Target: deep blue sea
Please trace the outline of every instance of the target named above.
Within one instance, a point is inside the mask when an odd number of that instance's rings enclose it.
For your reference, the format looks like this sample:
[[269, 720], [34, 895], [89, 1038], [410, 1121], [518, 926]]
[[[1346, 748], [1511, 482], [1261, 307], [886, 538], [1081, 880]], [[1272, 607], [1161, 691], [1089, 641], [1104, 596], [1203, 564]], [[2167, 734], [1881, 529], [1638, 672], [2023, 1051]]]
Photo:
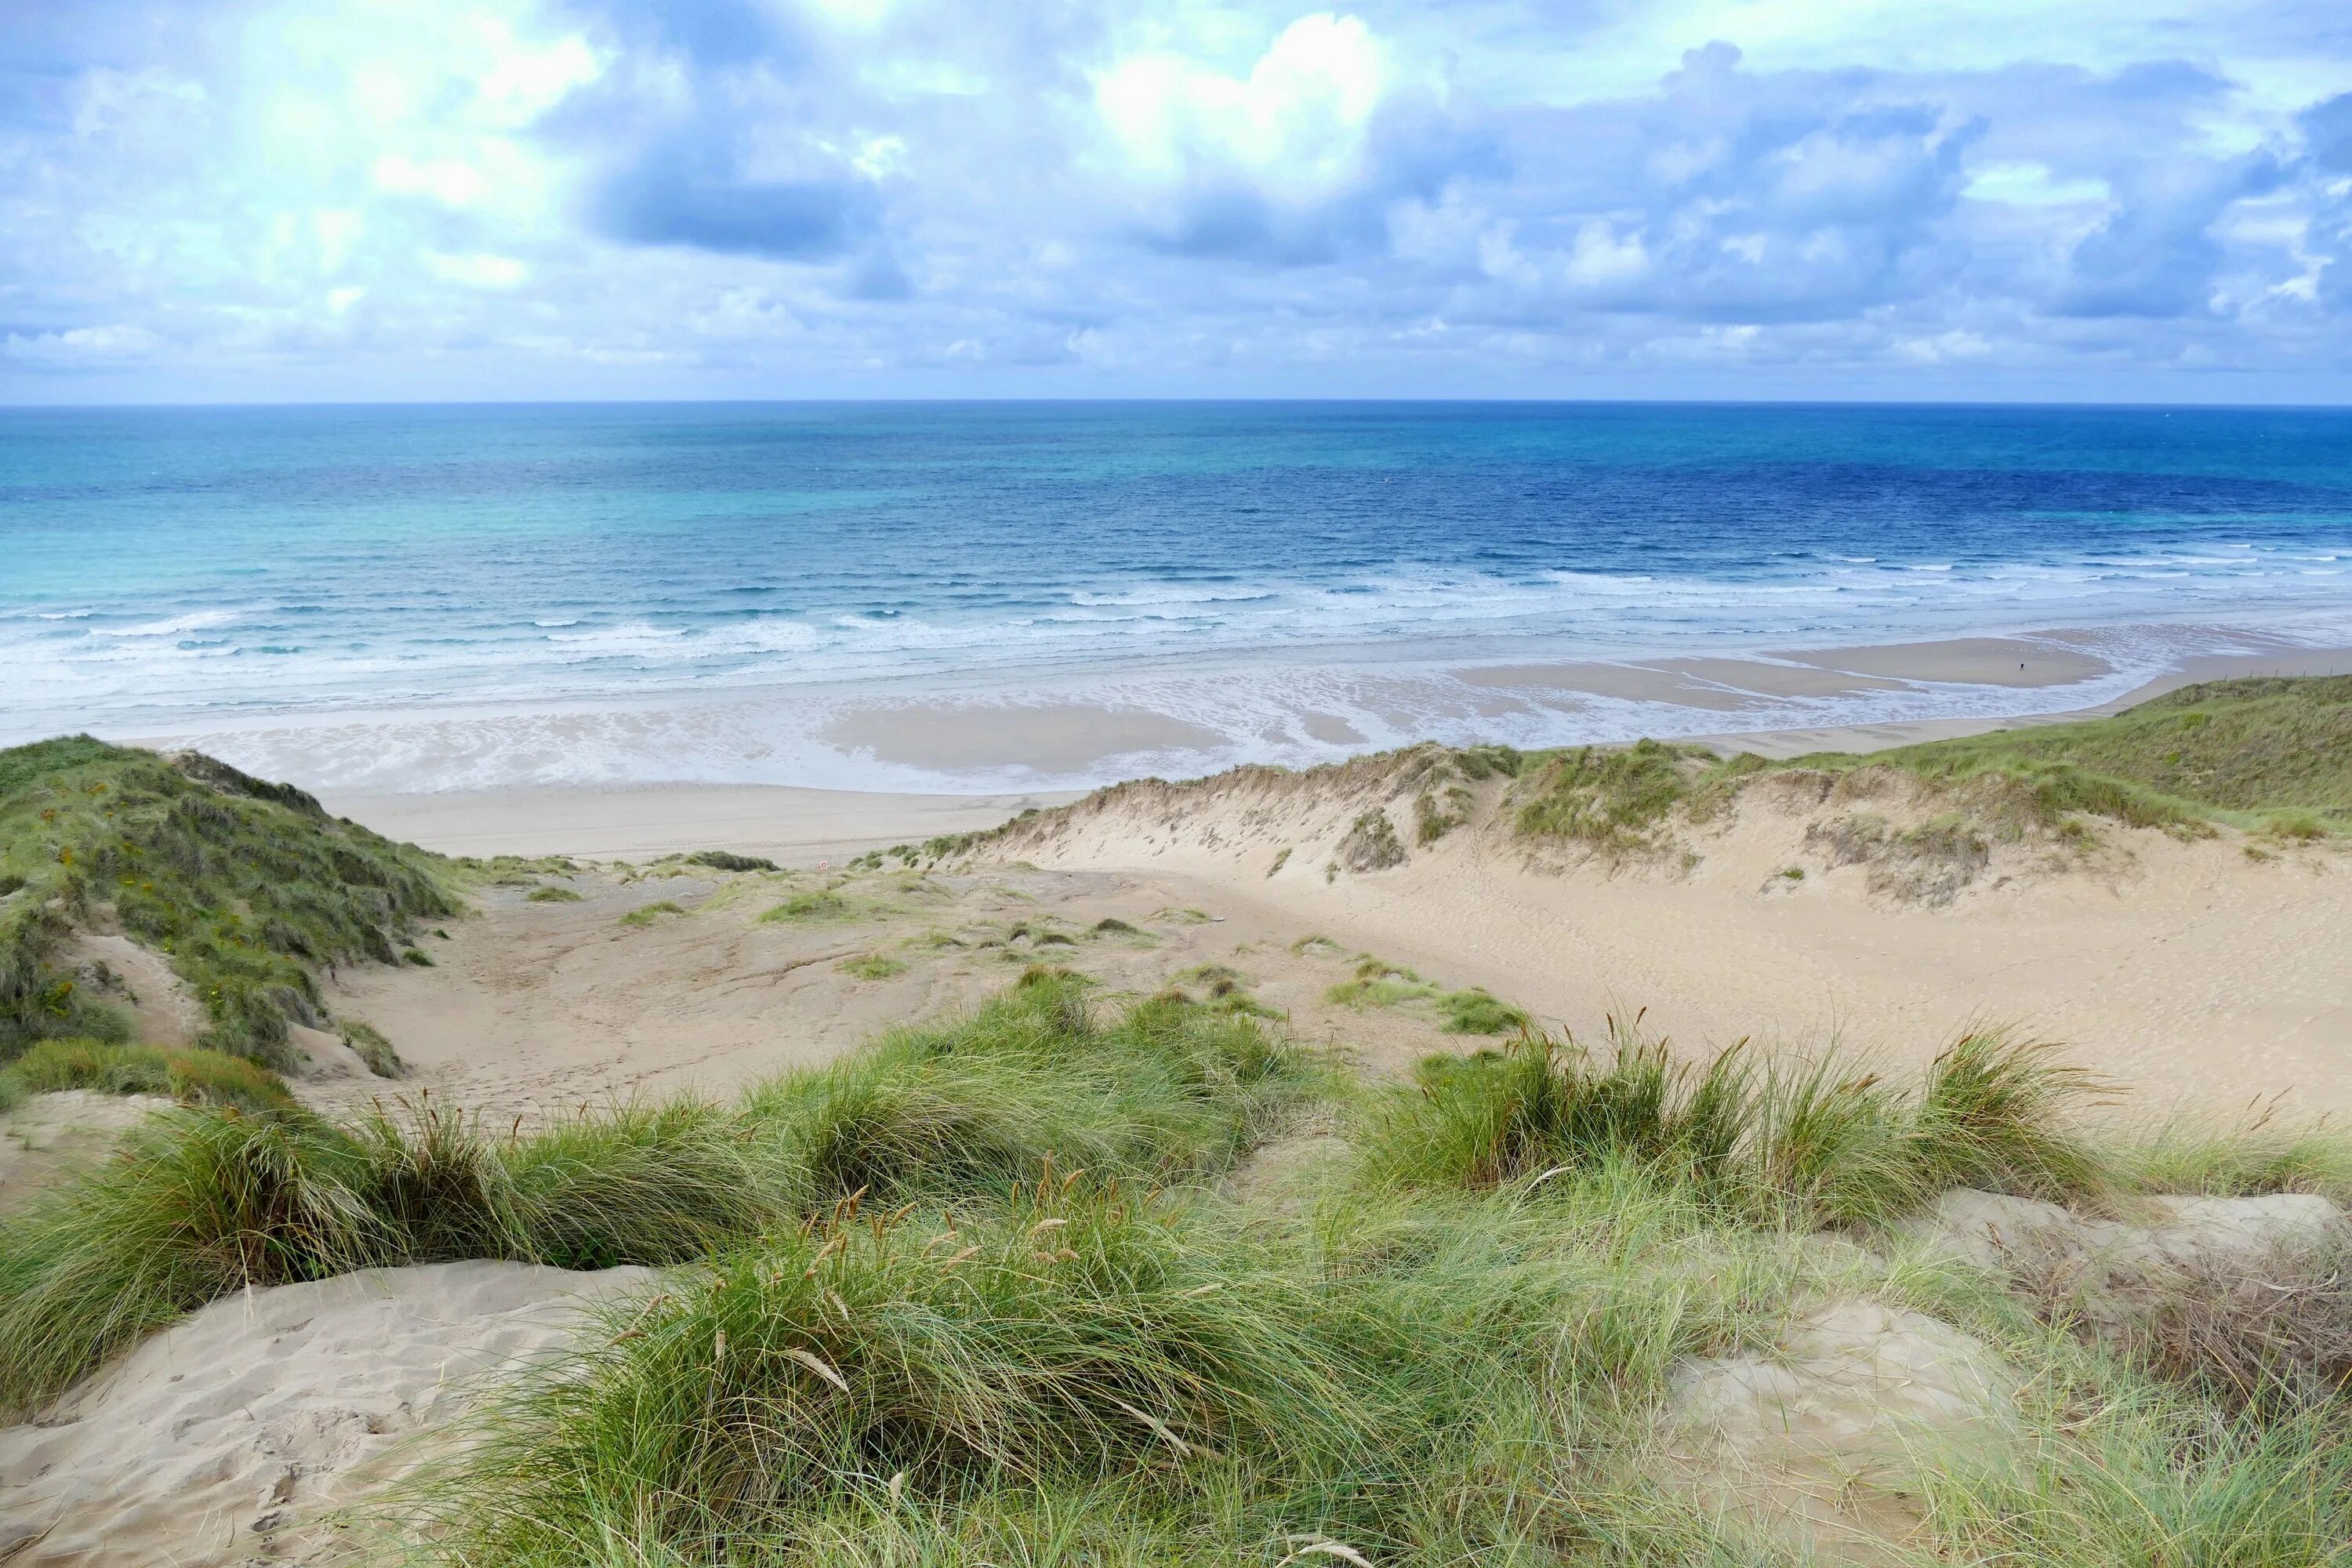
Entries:
[[[345, 725], [394, 711], [411, 725], [471, 714], [643, 712], [754, 693], [799, 719], [730, 718], [709, 746], [672, 737], [666, 755], [531, 756], [482, 739], [437, 775], [413, 757], [408, 784], [665, 776], [842, 783], [863, 777], [815, 742], [817, 708], [950, 689], [994, 702], [1076, 695], [1143, 703], [1228, 738], [1230, 752], [1300, 760], [1335, 744], [1282, 722], [1310, 698], [1369, 743], [1471, 726], [1537, 742], [1691, 724], [1620, 706], [1474, 711], [1439, 692], [1418, 712], [1406, 682], [1368, 698], [1356, 675], [1541, 659], [1632, 659], [2070, 628], [2098, 630], [2120, 689], [2187, 650], [2352, 642], [2352, 412], [1981, 407], [1343, 404], [597, 405], [0, 411], [0, 742], [75, 728], [124, 735]], [[1976, 710], [1998, 694], [1943, 686], [1807, 711], [1820, 721]], [[380, 783], [343, 731], [320, 765]]]

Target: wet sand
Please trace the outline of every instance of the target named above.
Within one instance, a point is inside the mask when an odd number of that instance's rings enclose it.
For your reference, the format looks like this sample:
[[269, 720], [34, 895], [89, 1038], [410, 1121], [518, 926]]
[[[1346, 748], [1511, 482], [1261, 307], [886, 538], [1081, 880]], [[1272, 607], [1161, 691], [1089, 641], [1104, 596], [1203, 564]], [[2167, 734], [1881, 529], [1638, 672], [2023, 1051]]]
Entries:
[[[1066, 802], [1082, 792], [1043, 790], [963, 794], [840, 790], [753, 784], [652, 784], [404, 792], [321, 789], [328, 808], [388, 835], [450, 854], [521, 854], [642, 858], [722, 847], [804, 867], [905, 842], [991, 827], [1024, 810]], [[2078, 683], [2109, 668], [2054, 633], [2037, 639], [1992, 638], [1790, 653], [1764, 659], [1692, 659], [1629, 664], [1470, 667], [1457, 672], [1465, 682], [1504, 691], [1634, 698], [1727, 713], [1748, 707], [1750, 696], [1805, 697], [1920, 680], [1963, 680], [2029, 693]], [[1034, 755], [1042, 772], [1075, 768], [1155, 746], [1188, 746], [1181, 721], [1116, 707], [1072, 703], [1039, 707], [940, 701], [878, 706], [849, 716], [838, 738], [882, 759], [947, 770], [993, 765], [1005, 757]], [[2105, 714], [2193, 681], [2256, 674], [2352, 673], [2352, 649], [2286, 649], [2197, 658], [2115, 700], [2068, 711], [1857, 725], [1711, 731], [1696, 739], [1725, 748], [1784, 757], [1825, 750], [1865, 752], [1918, 742]], [[1330, 715], [1307, 713], [1333, 743], [1349, 743], [1354, 732]]]

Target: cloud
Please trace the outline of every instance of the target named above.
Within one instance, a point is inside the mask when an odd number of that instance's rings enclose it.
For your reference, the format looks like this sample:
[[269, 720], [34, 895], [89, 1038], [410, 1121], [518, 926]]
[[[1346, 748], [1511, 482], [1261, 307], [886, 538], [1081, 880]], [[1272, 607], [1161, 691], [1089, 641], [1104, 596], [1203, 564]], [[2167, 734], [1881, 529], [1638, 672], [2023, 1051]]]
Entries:
[[1180, 51], [1151, 49], [1120, 56], [1092, 76], [1092, 104], [1110, 143], [1108, 176], [1113, 203], [1126, 207], [1129, 233], [1146, 247], [1177, 257], [1291, 265], [1327, 263], [1385, 247], [1390, 204], [1409, 196], [1429, 197], [1480, 164], [1485, 145], [1445, 114], [1439, 102], [1443, 83], [1408, 70], [1391, 43], [1355, 16], [1322, 11], [1299, 17], [1276, 33], [1244, 69], [1232, 74]]
[[1147, 180], [1181, 184], [1198, 178], [1240, 177], [1268, 196], [1310, 201], [1360, 178], [1370, 123], [1396, 77], [1389, 49], [1359, 17], [1325, 12], [1303, 16], [1280, 31], [1243, 77], [1227, 76], [1176, 52], [1152, 51], [1123, 57], [1094, 77], [1094, 103], [1130, 170]]
[[2352, 34], [2305, 0], [2247, 0], [2226, 13], [2090, 0], [2079, 14], [2012, 5], [1957, 24], [1941, 12], [1535, 3], [1411, 7], [1385, 0], [1051, 0], [983, 6], [925, 0], [202, 0], [176, 6], [89, 0], [0, 34], [0, 396], [667, 395], [1219, 392], [2002, 395], [2352, 395]]
[[605, 182], [592, 203], [598, 226], [607, 236], [631, 244], [688, 246], [710, 251], [792, 258], [831, 258], [844, 252], [871, 222], [874, 204], [870, 188], [844, 180], [761, 181], [699, 171], [690, 164], [654, 158], [640, 163]]
[[2124, 174], [2112, 213], [2074, 247], [2070, 258], [2068, 279], [2056, 302], [2061, 312], [2077, 316], [2177, 317], [2204, 309], [2226, 251], [2213, 226], [2230, 205], [2274, 188], [2281, 174], [2274, 159], [2259, 154], [2208, 165], [2168, 162], [2137, 166]]
[[[436, 278], [472, 289], [511, 289], [520, 286], [529, 277], [529, 266], [518, 258], [488, 253], [448, 254], [427, 251], [421, 258], [427, 270]], [[355, 296], [339, 289], [329, 295], [331, 307], [340, 313]]]

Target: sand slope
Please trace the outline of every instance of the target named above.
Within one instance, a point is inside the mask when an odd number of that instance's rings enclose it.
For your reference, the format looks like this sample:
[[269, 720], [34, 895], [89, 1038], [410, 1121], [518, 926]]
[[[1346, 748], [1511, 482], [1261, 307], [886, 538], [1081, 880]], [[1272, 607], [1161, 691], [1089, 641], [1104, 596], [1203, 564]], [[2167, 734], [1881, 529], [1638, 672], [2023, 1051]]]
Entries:
[[141, 1345], [113, 1368], [80, 1384], [38, 1423], [0, 1431], [0, 1558], [15, 1564], [126, 1568], [325, 1560], [336, 1553], [335, 1535], [306, 1523], [317, 1511], [397, 1474], [420, 1450], [404, 1440], [453, 1414], [490, 1374], [528, 1365], [561, 1349], [587, 1302], [637, 1288], [656, 1276], [634, 1268], [589, 1275], [510, 1263], [469, 1262], [362, 1273], [224, 1299]]
[[39, 1191], [63, 1180], [73, 1172], [103, 1157], [124, 1131], [138, 1124], [152, 1110], [168, 1108], [174, 1102], [165, 1095], [118, 1095], [78, 1089], [33, 1095], [11, 1111], [0, 1114], [0, 1215], [15, 1211]]
[[[694, 1089], [718, 1095], [786, 1068], [823, 1062], [888, 1027], [975, 1005], [1034, 963], [1066, 963], [1099, 980], [1108, 994], [1147, 994], [1174, 982], [1205, 989], [1201, 965], [1215, 965], [1290, 1016], [1302, 1036], [1351, 1050], [1377, 1070], [1403, 1064], [1448, 1042], [1429, 1009], [1365, 1014], [1325, 1003], [1324, 991], [1346, 976], [1352, 952], [1322, 943], [1305, 954], [1288, 949], [1304, 933], [1286, 913], [1263, 919], [1209, 890], [1151, 876], [992, 866], [961, 874], [702, 874], [627, 880], [607, 868], [562, 879], [580, 902], [531, 903], [523, 889], [489, 889], [475, 919], [451, 924], [452, 941], [434, 943], [436, 967], [345, 971], [330, 994], [336, 1013], [372, 1023], [389, 1037], [414, 1074], [408, 1081], [315, 1080], [299, 1086], [306, 1098], [328, 1105], [422, 1091], [501, 1120], [636, 1095]], [[831, 893], [841, 909], [808, 921], [761, 918], [795, 894]], [[903, 967], [872, 978], [843, 966], [874, 957]]]
[[[2108, 824], [2090, 845], [1995, 844], [1961, 886], [1941, 887], [1948, 867], [1845, 859], [1841, 832], [1866, 812], [1899, 828], [1926, 820], [1938, 803], [1893, 793], [1864, 802], [1817, 799], [1800, 780], [1750, 788], [1717, 820], [1680, 829], [1675, 855], [1619, 861], [1532, 849], [1501, 821], [1503, 780], [1477, 784], [1469, 823], [1429, 846], [1414, 845], [1413, 782], [1370, 763], [1307, 775], [1251, 769], [1192, 784], [1129, 784], [1013, 826], [982, 852], [1057, 868], [1121, 869], [1265, 924], [1310, 931], [1491, 990], [1579, 1032], [1633, 1011], [1695, 1049], [1744, 1039], [1814, 1050], [1830, 1042], [1917, 1061], [1973, 1025], [2011, 1023], [2068, 1045], [2074, 1058], [2131, 1089], [2143, 1104], [2228, 1107], [2284, 1091], [2304, 1110], [2352, 1110], [2352, 860], [2331, 849], [2277, 850], [2258, 862], [2234, 833], [2190, 842]], [[1387, 813], [1406, 852], [1402, 865], [1363, 871], [1337, 865], [1353, 823], [1368, 810]]]

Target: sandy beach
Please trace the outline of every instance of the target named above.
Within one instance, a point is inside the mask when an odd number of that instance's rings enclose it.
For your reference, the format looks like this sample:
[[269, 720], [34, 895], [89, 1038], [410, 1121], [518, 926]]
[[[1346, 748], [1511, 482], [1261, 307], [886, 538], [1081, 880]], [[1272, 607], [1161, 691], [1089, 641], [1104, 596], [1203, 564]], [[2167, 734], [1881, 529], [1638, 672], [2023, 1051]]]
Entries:
[[[2073, 858], [2009, 847], [1948, 903], [1896, 900], [1820, 847], [1839, 821], [1814, 803], [1757, 800], [1687, 845], [1683, 867], [1537, 864], [1497, 828], [1457, 835], [1376, 876], [1340, 876], [1328, 868], [1350, 819], [1371, 805], [1410, 822], [1410, 796], [1347, 784], [1288, 773], [1195, 786], [1136, 785], [1015, 832], [975, 860], [925, 877], [890, 869], [842, 878], [857, 852], [978, 828], [1069, 800], [1067, 794], [919, 795], [697, 785], [348, 797], [328, 792], [328, 805], [384, 832], [451, 852], [562, 853], [611, 863], [713, 847], [771, 857], [798, 872], [745, 882], [677, 868], [646, 879], [626, 867], [583, 869], [578, 904], [534, 905], [495, 890], [430, 970], [349, 975], [337, 1008], [378, 1024], [439, 1092], [506, 1113], [600, 1095], [730, 1086], [791, 1062], [821, 1059], [885, 1025], [972, 1005], [1050, 931], [1081, 938], [1104, 919], [1129, 922], [1146, 940], [1053, 949], [1122, 993], [1145, 993], [1205, 963], [1233, 965], [1302, 1030], [1385, 1072], [1459, 1043], [1425, 1015], [1335, 1007], [1324, 994], [1359, 953], [1376, 953], [1445, 986], [1480, 986], [1580, 1035], [1639, 1011], [1687, 1049], [1841, 1047], [1914, 1066], [1972, 1026], [2010, 1026], [2057, 1042], [2142, 1108], [2238, 1108], [2277, 1093], [2305, 1110], [2352, 1110], [2341, 1062], [2352, 1028], [2352, 957], [2333, 933], [2352, 925], [2352, 883], [2331, 848], [2248, 856], [2232, 836], [2185, 843], [2152, 830], [2104, 829], [2099, 852]], [[1790, 681], [2011, 676], [2022, 694], [2082, 675], [2042, 643], [1978, 641], [1790, 657]], [[1877, 748], [2033, 718], [1724, 735], [1717, 745], [1778, 754]], [[2100, 707], [2106, 711], [2184, 683], [2230, 675], [2352, 669], [2352, 654], [2205, 660]], [[856, 919], [778, 925], [757, 917], [793, 890], [839, 889]], [[1761, 681], [1760, 669], [1685, 665], [1601, 673], [1651, 682]], [[841, 968], [875, 953], [901, 967], [877, 983]], [[1873, 805], [1899, 824], [1909, 805]]]
[[866, 850], [991, 827], [1023, 811], [1075, 798], [1072, 792], [949, 795], [802, 789], [789, 786], [674, 784], [376, 794], [320, 792], [327, 808], [393, 837], [450, 855], [566, 855], [597, 858], [644, 858], [716, 847], [804, 864], [848, 858]]
[[[660, 784], [392, 791], [312, 785], [328, 807], [389, 836], [451, 855], [548, 854], [638, 858], [718, 846], [809, 867], [900, 843], [991, 827], [1021, 811], [1076, 799], [1077, 790], [983, 791], [965, 794], [806, 788], [785, 785]], [[1778, 758], [1821, 751], [1863, 752], [2014, 726], [2100, 715], [2195, 681], [2255, 674], [2316, 675], [2352, 672], [2352, 649], [2278, 648], [2184, 659], [2178, 669], [2102, 702], [2069, 709], [2027, 710], [2032, 698], [2094, 679], [2109, 667], [2083, 647], [2090, 634], [2054, 632], [2031, 638], [1969, 638], [1931, 643], [1794, 651], [1761, 658], [1684, 659], [1614, 665], [1464, 666], [1464, 682], [1568, 705], [1597, 697], [1662, 702], [1709, 715], [1752, 711], [1755, 702], [1927, 682], [1961, 682], [2013, 692], [2021, 710], [2012, 714], [1861, 725], [1705, 730], [1687, 738]], [[942, 772], [997, 766], [1005, 758], [1030, 757], [1045, 772], [1080, 770], [1185, 741], [1188, 725], [1103, 703], [1033, 706], [938, 700], [867, 707], [844, 720], [837, 739], [887, 760]], [[1331, 715], [1305, 714], [1332, 745], [1359, 745], [1363, 738]], [[170, 744], [190, 737], [151, 737], [145, 743]]]

